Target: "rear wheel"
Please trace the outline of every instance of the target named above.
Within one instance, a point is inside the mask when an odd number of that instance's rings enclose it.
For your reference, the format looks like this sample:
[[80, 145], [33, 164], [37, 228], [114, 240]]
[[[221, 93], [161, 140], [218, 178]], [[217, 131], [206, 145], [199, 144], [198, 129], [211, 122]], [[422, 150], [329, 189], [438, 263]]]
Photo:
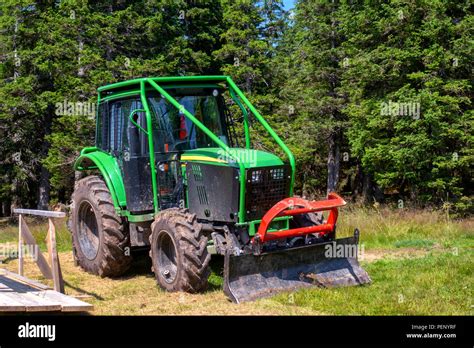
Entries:
[[72, 224], [71, 222], [74, 255], [77, 262], [82, 268], [88, 272], [102, 276], [118, 276], [128, 270], [132, 260], [130, 253], [126, 248], [130, 248], [129, 237], [126, 225], [116, 213], [109, 190], [101, 178], [97, 176], [89, 176], [80, 180], [76, 184], [73, 195]]
[[152, 260], [153, 269], [158, 285], [162, 288], [168, 291], [183, 291], [194, 293], [205, 290], [207, 288], [210, 271], [209, 265], [210, 255], [207, 250], [208, 237], [202, 230], [202, 225], [197, 222], [195, 214], [191, 214], [187, 210], [172, 208], [160, 212], [152, 225], [152, 233], [150, 237], [150, 246], [151, 244], [150, 256]]

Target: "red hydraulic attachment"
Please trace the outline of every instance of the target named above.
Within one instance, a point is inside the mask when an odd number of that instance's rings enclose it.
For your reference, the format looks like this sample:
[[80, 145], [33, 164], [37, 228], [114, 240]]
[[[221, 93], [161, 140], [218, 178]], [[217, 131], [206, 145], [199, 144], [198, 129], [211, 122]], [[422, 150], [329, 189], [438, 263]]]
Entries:
[[[271, 240], [290, 237], [300, 236], [312, 233], [318, 233], [324, 235], [330, 233], [334, 230], [338, 215], [338, 207], [344, 206], [346, 203], [340, 196], [333, 192], [328, 194], [328, 199], [320, 201], [310, 201], [297, 197], [285, 198], [274, 205], [263, 217], [258, 230], [256, 236], [252, 238], [252, 243], [258, 242], [261, 243]], [[293, 216], [313, 212], [326, 211], [330, 211], [327, 221], [323, 224], [278, 231], [267, 233], [269, 227], [274, 218], [284, 216]]]

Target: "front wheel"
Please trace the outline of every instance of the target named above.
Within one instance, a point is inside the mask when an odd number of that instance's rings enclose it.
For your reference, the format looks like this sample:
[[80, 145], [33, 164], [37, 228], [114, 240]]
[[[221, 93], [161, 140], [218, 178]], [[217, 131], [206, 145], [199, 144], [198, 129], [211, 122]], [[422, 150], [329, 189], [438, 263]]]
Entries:
[[71, 224], [74, 256], [78, 264], [86, 271], [93, 274], [112, 277], [121, 275], [128, 270], [132, 260], [129, 249], [130, 245], [127, 226], [116, 213], [109, 190], [103, 180], [97, 176], [89, 176], [78, 181], [75, 187], [72, 199], [73, 200], [72, 219]]
[[158, 214], [152, 225], [152, 233], [150, 237], [150, 256], [152, 260], [153, 270], [158, 284], [162, 289], [173, 292], [176, 291], [183, 291], [193, 293], [202, 291], [207, 288], [210, 271], [209, 265], [210, 255], [207, 250], [208, 237], [202, 230], [202, 225], [196, 221], [196, 216], [183, 209], [172, 208], [163, 211]]

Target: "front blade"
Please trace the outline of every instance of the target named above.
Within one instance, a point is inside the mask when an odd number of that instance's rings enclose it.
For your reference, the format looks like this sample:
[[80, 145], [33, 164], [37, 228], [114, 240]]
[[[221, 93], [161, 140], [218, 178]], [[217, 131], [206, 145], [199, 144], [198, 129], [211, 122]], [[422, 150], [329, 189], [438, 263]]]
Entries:
[[358, 243], [354, 237], [342, 239], [329, 243], [311, 245], [262, 254], [257, 256], [251, 254], [236, 256], [227, 254], [225, 258], [224, 281], [224, 292], [232, 301], [237, 303], [254, 300], [259, 298], [271, 296], [282, 291], [291, 291], [299, 288], [316, 286], [321, 287], [330, 287], [349, 286], [365, 284], [371, 281], [367, 273], [359, 264], [357, 260], [357, 253]]

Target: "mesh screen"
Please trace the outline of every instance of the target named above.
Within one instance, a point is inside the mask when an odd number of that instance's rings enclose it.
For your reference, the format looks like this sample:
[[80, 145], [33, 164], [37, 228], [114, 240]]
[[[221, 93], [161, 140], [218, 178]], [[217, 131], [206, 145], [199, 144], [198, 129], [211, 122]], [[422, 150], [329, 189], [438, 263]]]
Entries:
[[290, 175], [290, 171], [288, 166], [279, 166], [277, 167], [269, 167], [248, 169], [247, 173], [246, 188], [246, 202], [247, 220], [254, 220], [261, 219], [266, 212], [275, 204], [279, 201], [288, 197], [289, 193]]

